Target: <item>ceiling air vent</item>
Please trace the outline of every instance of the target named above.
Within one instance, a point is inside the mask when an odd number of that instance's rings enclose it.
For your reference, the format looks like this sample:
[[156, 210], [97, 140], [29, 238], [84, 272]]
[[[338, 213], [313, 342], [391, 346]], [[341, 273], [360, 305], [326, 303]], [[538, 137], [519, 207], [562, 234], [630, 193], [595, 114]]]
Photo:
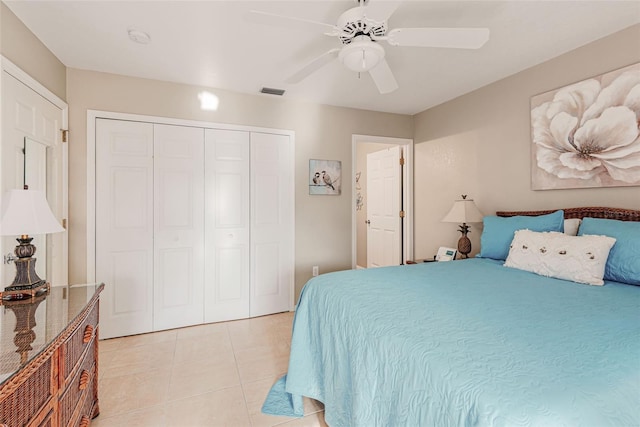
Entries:
[[264, 87], [260, 90], [261, 93], [274, 95], [281, 96], [285, 93], [285, 90], [272, 88]]

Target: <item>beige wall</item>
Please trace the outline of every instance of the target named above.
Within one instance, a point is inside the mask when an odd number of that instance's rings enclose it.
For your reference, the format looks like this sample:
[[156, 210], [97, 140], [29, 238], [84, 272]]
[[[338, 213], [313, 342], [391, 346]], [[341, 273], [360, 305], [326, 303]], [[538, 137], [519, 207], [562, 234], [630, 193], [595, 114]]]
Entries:
[[5, 4], [0, 2], [0, 53], [35, 79], [60, 98], [66, 101], [66, 67], [48, 49], [15, 15]]
[[[250, 95], [210, 89], [220, 100], [218, 112], [205, 112], [200, 110], [197, 95], [203, 88], [187, 85], [78, 70], [69, 68], [67, 84], [71, 133], [70, 154], [70, 280], [75, 283], [86, 279], [86, 131], [87, 109], [120, 112], [291, 130], [295, 131], [295, 174], [296, 266], [295, 277], [297, 297], [303, 284], [310, 278], [312, 265], [319, 265], [321, 273], [351, 268], [351, 146], [352, 134], [363, 134], [405, 138], [412, 138], [412, 116], [382, 113], [296, 102], [267, 95]], [[313, 197], [308, 195], [308, 162], [309, 158], [341, 160], [344, 184], [342, 194], [336, 197]]]
[[[640, 24], [624, 30], [429, 110], [415, 116], [415, 242], [416, 258], [429, 257], [440, 246], [454, 246], [459, 236], [456, 225], [440, 223], [440, 219], [447, 213], [455, 199], [461, 194], [469, 194], [484, 214], [494, 214], [496, 210], [545, 209], [584, 206], [608, 206], [640, 209], [640, 187], [629, 187], [541, 191], [530, 191], [530, 96], [542, 93], [640, 61]], [[477, 224], [472, 226], [470, 236], [475, 254], [479, 248], [480, 229]]]

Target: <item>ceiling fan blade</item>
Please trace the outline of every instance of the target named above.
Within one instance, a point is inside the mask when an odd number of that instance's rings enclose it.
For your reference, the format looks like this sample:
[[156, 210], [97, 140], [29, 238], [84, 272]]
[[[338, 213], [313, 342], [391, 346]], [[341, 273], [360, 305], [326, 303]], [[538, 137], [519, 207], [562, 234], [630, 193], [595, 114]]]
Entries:
[[392, 92], [398, 88], [398, 85], [394, 76], [386, 60], [383, 58], [376, 66], [369, 71], [370, 74], [380, 93], [384, 94]]
[[284, 82], [292, 84], [298, 83], [307, 77], [314, 72], [326, 65], [337, 57], [340, 49], [332, 49], [317, 58], [298, 71], [287, 79]]
[[400, 4], [400, 1], [369, 1], [365, 7], [364, 5], [363, 17], [376, 22], [381, 23], [387, 21], [396, 10]]
[[261, 24], [271, 25], [299, 30], [307, 31], [322, 32], [327, 35], [336, 36], [343, 34], [343, 31], [334, 25], [310, 20], [302, 18], [280, 15], [262, 11], [254, 10], [250, 10], [246, 16], [245, 16], [248, 21]]
[[488, 41], [490, 32], [488, 28], [398, 28], [390, 31], [387, 35], [387, 41], [390, 45], [395, 46], [427, 47], [450, 48], [477, 49], [481, 47]]

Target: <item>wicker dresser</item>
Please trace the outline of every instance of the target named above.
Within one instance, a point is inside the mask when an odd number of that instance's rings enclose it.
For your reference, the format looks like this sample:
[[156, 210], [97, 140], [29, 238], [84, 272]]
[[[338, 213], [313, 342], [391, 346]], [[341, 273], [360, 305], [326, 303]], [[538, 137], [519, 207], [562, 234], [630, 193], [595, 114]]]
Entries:
[[98, 333], [99, 295], [105, 285], [75, 285], [77, 286], [52, 287], [47, 294], [26, 301], [0, 301], [0, 426], [16, 427], [25, 426], [88, 426], [91, 419], [98, 415]]

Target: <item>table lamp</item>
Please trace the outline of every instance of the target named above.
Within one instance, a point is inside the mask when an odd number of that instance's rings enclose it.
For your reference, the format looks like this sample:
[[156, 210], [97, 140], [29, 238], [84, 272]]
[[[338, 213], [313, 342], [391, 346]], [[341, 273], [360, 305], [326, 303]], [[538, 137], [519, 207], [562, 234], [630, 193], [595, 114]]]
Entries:
[[17, 257], [15, 261], [16, 269], [16, 275], [12, 284], [6, 287], [2, 297], [16, 299], [34, 296], [38, 292], [46, 287], [46, 282], [37, 275], [35, 269], [36, 258], [32, 258], [37, 248], [30, 242], [34, 239], [28, 235], [46, 234], [64, 231], [64, 229], [56, 219], [47, 202], [44, 192], [39, 190], [31, 190], [25, 185], [24, 190], [11, 190], [6, 193], [3, 202], [4, 211], [0, 223], [0, 235], [20, 235], [16, 239], [19, 243], [14, 252]]
[[442, 220], [442, 222], [447, 222], [462, 223], [459, 228], [459, 230], [462, 234], [458, 242], [458, 252], [461, 254], [462, 258], [468, 258], [468, 255], [471, 251], [471, 242], [467, 236], [469, 229], [467, 223], [482, 222], [483, 218], [483, 214], [479, 210], [472, 199], [467, 199], [467, 195], [461, 195], [462, 199], [455, 201], [451, 209], [448, 213]]

